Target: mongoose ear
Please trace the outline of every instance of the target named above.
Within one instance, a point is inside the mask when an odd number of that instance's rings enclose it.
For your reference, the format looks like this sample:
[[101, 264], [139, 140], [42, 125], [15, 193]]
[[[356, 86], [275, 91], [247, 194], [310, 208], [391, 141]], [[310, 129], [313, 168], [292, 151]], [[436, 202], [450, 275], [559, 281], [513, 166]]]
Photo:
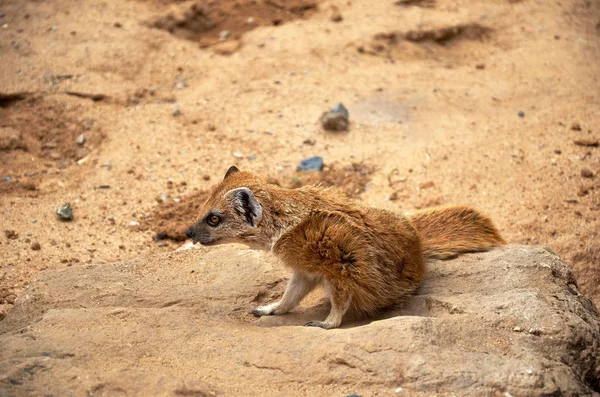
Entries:
[[240, 171], [239, 170], [235, 165], [232, 165], [227, 171], [225, 175], [224, 180], [231, 176], [232, 175]]
[[234, 209], [239, 215], [244, 216], [248, 224], [253, 227], [257, 226], [262, 217], [262, 207], [250, 189], [246, 187], [242, 187], [240, 188], [233, 189], [226, 193], [226, 196], [230, 198]]

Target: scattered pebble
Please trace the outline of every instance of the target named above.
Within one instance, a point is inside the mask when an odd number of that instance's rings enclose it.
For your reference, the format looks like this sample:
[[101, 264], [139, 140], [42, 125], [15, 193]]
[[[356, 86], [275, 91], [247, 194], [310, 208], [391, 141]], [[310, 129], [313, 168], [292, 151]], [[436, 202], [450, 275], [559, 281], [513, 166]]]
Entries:
[[0, 12], [0, 19], [3, 18], [4, 18], [5, 14], [6, 13]]
[[346, 131], [349, 126], [349, 113], [342, 103], [337, 103], [330, 111], [323, 113], [320, 119], [323, 126], [326, 130], [335, 131]]
[[10, 176], [4, 176], [3, 179], [4, 182], [10, 183], [12, 181], [12, 177]]
[[576, 122], [573, 122], [571, 125], [571, 130], [576, 131], [581, 131], [582, 129], [580, 123]]
[[165, 231], [161, 231], [163, 232], [158, 232], [154, 237], [155, 240], [163, 240], [167, 238], [168, 238], [168, 233]]
[[403, 390], [403, 388], [401, 387], [399, 387], [395, 389], [396, 394], [397, 393], [401, 393]]
[[591, 139], [581, 138], [583, 139], [578, 139], [573, 141], [576, 145], [580, 146], [589, 147], [596, 147], [600, 146], [600, 140], [596, 139]]
[[594, 173], [591, 169], [587, 168], [582, 168], [581, 171], [581, 176], [585, 178], [592, 178], [594, 177]]
[[254, 161], [252, 160], [256, 160], [257, 156], [253, 154], [251, 155], [250, 155], [246, 158], [248, 158], [248, 160]]
[[538, 336], [536, 335], [541, 335], [541, 330], [533, 328], [530, 328], [528, 332], [530, 334], [534, 335]]
[[224, 30], [219, 33], [219, 39], [221, 40], [225, 40], [230, 37], [230, 32], [228, 30]]
[[242, 153], [238, 152], [232, 152], [232, 155], [236, 158], [240, 159], [244, 158], [244, 155]]
[[32, 221], [32, 223], [35, 223], [33, 224], [37, 223], [37, 219], [35, 218], [33, 218]]
[[390, 195], [385, 198], [390, 201], [394, 201], [398, 200], [399, 196], [398, 195], [398, 191], [395, 191]]
[[522, 118], [525, 117], [525, 113], [523, 111], [519, 111], [518, 114], [518, 116]]
[[419, 184], [419, 189], [426, 189], [431, 188], [435, 186], [435, 183], [433, 181], [429, 181], [427, 182], [426, 182]]
[[168, 199], [168, 195], [164, 192], [162, 192], [157, 196], [156, 200], [159, 202], [164, 202]]
[[343, 17], [341, 13], [337, 7], [336, 6], [332, 6], [331, 11], [330, 20], [334, 22], [341, 22], [343, 19]]
[[86, 140], [86, 136], [84, 134], [80, 134], [80, 135], [76, 137], [75, 141], [78, 145], [82, 146], [84, 145]]
[[108, 216], [107, 219], [110, 223], [114, 224], [115, 223], [115, 219], [114, 216]]
[[476, 64], [476, 69], [482, 70], [486, 68], [484, 67], [486, 67], [484, 63], [478, 63], [480, 64]]
[[172, 115], [173, 117], [177, 117], [181, 115], [181, 111], [180, 111], [179, 107], [175, 106], [174, 108], [173, 106]]
[[586, 186], [580, 186], [578, 190], [577, 195], [580, 197], [586, 196], [589, 193], [590, 187]]
[[247, 19], [247, 23], [249, 24], [253, 24], [255, 21], [254, 17], [250, 17]]
[[314, 139], [305, 139], [303, 142], [303, 144], [312, 146], [316, 144], [316, 140]]
[[133, 221], [129, 222], [128, 226], [131, 227], [139, 227], [140, 225], [140, 223], [136, 221]]
[[41, 249], [41, 244], [40, 246], [39, 242], [33, 242], [31, 245], [31, 249], [35, 251], [37, 251]]
[[174, 88], [180, 90], [185, 88], [186, 87], [186, 83], [185, 82], [182, 78], [178, 78], [175, 84]]
[[517, 326], [513, 328], [513, 331], [516, 332], [521, 332], [524, 330], [521, 327]]
[[319, 156], [316, 156], [302, 160], [300, 164], [297, 166], [297, 170], [300, 171], [320, 171], [322, 170], [324, 165], [323, 158]]
[[55, 210], [55, 214], [62, 220], [69, 221], [73, 219], [73, 210], [70, 204], [71, 203], [66, 202], [63, 206], [59, 207]]

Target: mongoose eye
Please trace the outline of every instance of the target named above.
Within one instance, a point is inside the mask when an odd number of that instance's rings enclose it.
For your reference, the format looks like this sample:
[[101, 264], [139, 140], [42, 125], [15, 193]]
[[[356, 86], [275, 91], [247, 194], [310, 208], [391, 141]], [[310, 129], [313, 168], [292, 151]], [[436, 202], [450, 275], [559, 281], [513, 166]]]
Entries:
[[207, 222], [210, 226], [215, 227], [220, 223], [221, 219], [221, 217], [217, 215], [211, 215], [207, 218]]

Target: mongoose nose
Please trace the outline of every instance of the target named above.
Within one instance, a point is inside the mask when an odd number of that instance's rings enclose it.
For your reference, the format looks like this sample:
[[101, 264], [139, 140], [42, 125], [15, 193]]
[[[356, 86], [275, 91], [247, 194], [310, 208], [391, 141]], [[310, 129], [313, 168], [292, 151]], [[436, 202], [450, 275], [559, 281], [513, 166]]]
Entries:
[[194, 232], [192, 228], [191, 227], [186, 231], [186, 235], [188, 238], [192, 238], [194, 234]]

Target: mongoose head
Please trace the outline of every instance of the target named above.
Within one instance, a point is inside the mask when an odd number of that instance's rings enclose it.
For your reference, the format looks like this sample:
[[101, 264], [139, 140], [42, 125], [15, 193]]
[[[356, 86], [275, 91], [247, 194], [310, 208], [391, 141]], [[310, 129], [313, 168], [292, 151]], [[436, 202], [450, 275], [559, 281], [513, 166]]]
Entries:
[[207, 246], [228, 243], [240, 243], [259, 248], [262, 244], [258, 227], [263, 217], [263, 208], [254, 192], [260, 185], [260, 180], [250, 173], [242, 172], [236, 167], [232, 166], [228, 170], [222, 182], [215, 187], [211, 195], [203, 206], [199, 217], [193, 225], [187, 230], [186, 234], [195, 243], [200, 243]]

